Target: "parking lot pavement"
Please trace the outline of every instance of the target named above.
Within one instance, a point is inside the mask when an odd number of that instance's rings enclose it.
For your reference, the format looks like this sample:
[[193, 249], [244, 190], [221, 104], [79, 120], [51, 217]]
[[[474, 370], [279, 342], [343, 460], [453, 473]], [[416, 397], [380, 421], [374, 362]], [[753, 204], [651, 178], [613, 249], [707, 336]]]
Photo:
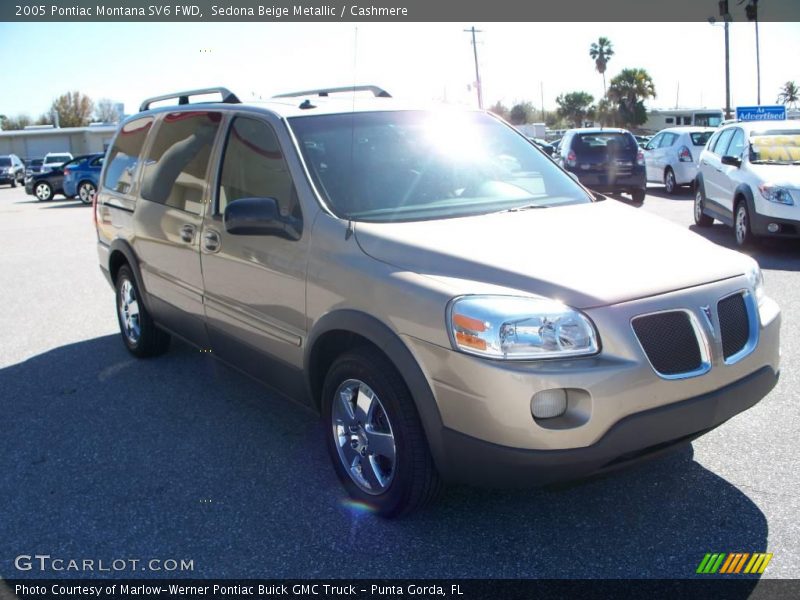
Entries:
[[[557, 489], [509, 491], [451, 488], [436, 506], [402, 521], [385, 522], [348, 502], [328, 462], [317, 417], [180, 342], [164, 358], [134, 361], [117, 338], [112, 292], [97, 269], [90, 210], [76, 202], [36, 203], [20, 190], [0, 188], [0, 233], [5, 242], [0, 258], [0, 499], [0, 577], [54, 575], [14, 569], [15, 556], [39, 553], [67, 559], [192, 559], [193, 572], [120, 572], [115, 576], [272, 577], [691, 577], [705, 552], [774, 552], [766, 577], [795, 577], [800, 555], [798, 448], [800, 429], [797, 406], [800, 307], [793, 300], [800, 285], [800, 249], [797, 244], [769, 244], [752, 253], [765, 269], [767, 290], [783, 306], [783, 373], [777, 388], [760, 404], [675, 454], [605, 478]], [[690, 228], [692, 208], [690, 193], [668, 198], [653, 187], [642, 208]], [[716, 243], [732, 246], [732, 232], [718, 225], [701, 233]], [[63, 572], [55, 575], [80, 577], [83, 573]]]

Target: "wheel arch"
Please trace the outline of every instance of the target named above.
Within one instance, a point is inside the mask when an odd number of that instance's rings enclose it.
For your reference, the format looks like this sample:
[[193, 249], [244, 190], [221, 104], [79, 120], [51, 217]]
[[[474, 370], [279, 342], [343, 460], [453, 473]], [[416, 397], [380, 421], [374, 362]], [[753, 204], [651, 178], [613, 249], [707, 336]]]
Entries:
[[109, 245], [109, 250], [108, 271], [113, 285], [116, 285], [117, 278], [120, 268], [125, 265], [129, 266], [133, 275], [136, 284], [141, 293], [141, 300], [148, 310], [148, 295], [144, 284], [136, 255], [133, 249], [127, 241], [120, 239], [116, 239]]
[[316, 322], [308, 338], [304, 358], [304, 370], [309, 396], [317, 410], [321, 410], [321, 394], [325, 376], [335, 358], [350, 349], [360, 345], [369, 345], [386, 357], [395, 367], [410, 391], [422, 424], [435, 463], [440, 469], [444, 464], [444, 455], [441, 443], [443, 424], [432, 390], [417, 360], [399, 335], [378, 319], [366, 313], [357, 310], [344, 309], [327, 313]]

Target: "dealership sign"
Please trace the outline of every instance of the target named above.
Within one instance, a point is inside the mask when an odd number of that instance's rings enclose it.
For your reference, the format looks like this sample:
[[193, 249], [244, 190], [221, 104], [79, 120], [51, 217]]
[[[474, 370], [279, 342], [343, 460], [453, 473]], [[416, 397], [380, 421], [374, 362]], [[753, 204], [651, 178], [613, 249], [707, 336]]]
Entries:
[[771, 106], [759, 106], [737, 107], [736, 112], [736, 118], [740, 121], [765, 121], [763, 120], [773, 121], [786, 120], [786, 109], [784, 105], [775, 105]]

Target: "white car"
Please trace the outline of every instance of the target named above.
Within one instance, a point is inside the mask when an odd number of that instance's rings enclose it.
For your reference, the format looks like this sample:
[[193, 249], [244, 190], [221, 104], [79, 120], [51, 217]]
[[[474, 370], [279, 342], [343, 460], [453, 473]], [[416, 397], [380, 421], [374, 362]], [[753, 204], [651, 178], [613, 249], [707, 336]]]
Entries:
[[61, 166], [67, 162], [73, 160], [73, 155], [70, 153], [62, 153], [47, 153], [44, 158], [41, 170], [43, 172], [47, 172], [53, 169]]
[[644, 147], [647, 182], [663, 183], [668, 194], [675, 194], [680, 186], [693, 184], [697, 174], [698, 159], [706, 143], [716, 129], [701, 127], [676, 127], [664, 129], [653, 137]]
[[703, 227], [710, 226], [715, 219], [734, 228], [737, 245], [746, 246], [759, 236], [800, 237], [800, 136], [800, 121], [760, 122], [739, 122], [723, 127], [713, 135], [701, 155], [697, 177], [694, 216], [697, 225]]

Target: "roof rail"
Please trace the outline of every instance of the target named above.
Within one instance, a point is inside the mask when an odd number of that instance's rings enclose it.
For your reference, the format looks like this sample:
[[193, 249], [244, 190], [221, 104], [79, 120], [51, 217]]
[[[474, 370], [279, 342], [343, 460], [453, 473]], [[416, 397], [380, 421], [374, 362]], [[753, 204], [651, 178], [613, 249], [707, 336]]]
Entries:
[[274, 96], [274, 98], [289, 98], [303, 96], [315, 96], [325, 97], [333, 93], [344, 93], [351, 92], [368, 91], [372, 92], [375, 97], [387, 98], [391, 98], [391, 95], [383, 89], [374, 85], [356, 85], [352, 86], [329, 88], [325, 88], [301, 91], [284, 93]]
[[142, 112], [148, 110], [151, 104], [160, 101], [178, 98], [178, 105], [189, 104], [189, 97], [199, 95], [214, 93], [219, 93], [222, 97], [221, 102], [226, 103], [232, 103], [236, 104], [241, 103], [237, 96], [225, 87], [214, 87], [184, 91], [148, 98], [141, 103], [139, 110]]

